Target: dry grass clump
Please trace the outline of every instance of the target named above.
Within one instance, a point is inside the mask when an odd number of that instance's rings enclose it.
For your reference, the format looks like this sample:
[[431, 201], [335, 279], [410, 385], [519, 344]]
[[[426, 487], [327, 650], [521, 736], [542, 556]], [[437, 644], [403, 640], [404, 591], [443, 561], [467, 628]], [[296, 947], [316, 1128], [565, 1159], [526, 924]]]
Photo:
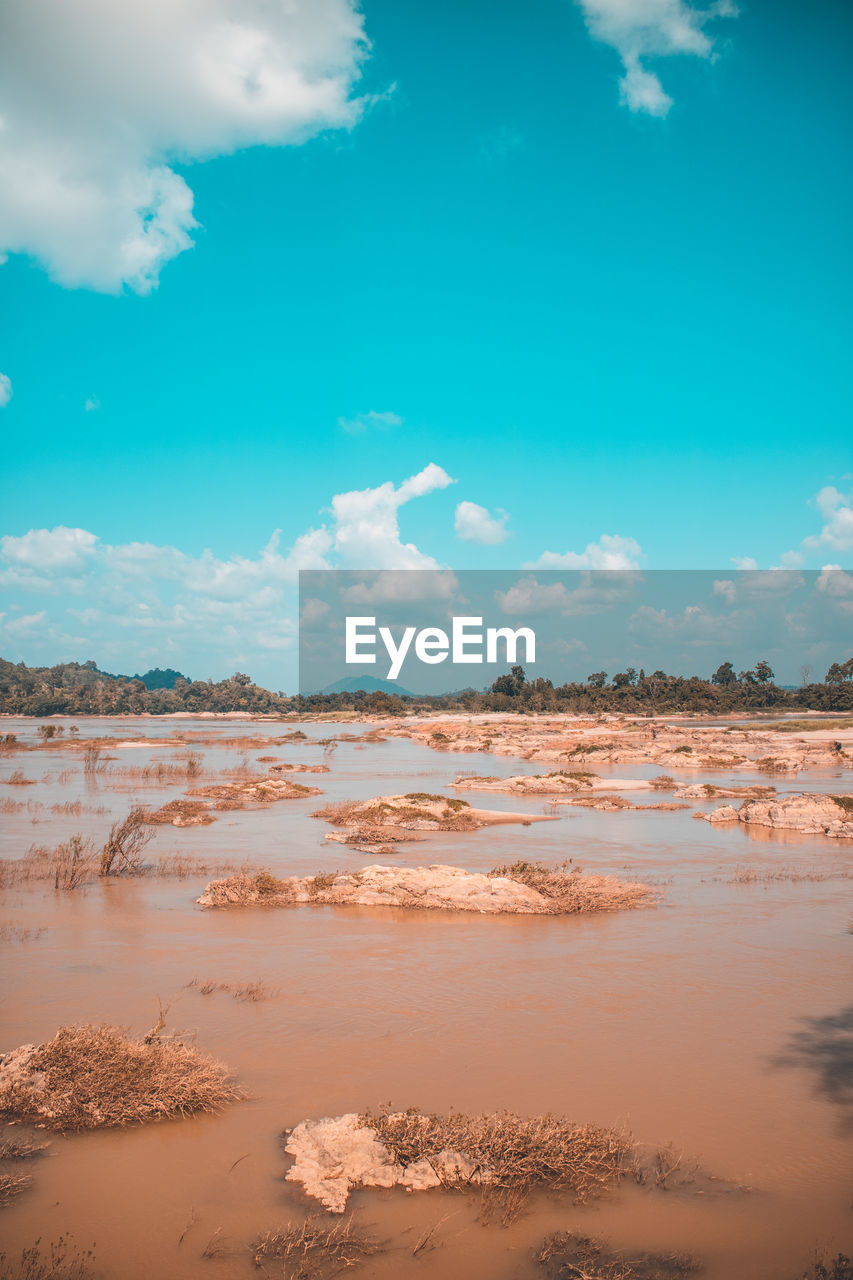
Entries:
[[808, 870], [786, 867], [773, 869], [757, 870], [745, 867], [737, 867], [727, 883], [739, 885], [768, 884], [775, 882], [786, 882], [793, 883], [806, 882], [813, 883], [836, 879], [853, 879], [853, 870], [848, 869]]
[[430, 1115], [411, 1109], [403, 1113], [369, 1113], [361, 1117], [404, 1167], [422, 1160], [434, 1161], [442, 1152], [451, 1151], [466, 1155], [476, 1167], [463, 1185], [468, 1186], [476, 1172], [484, 1175], [483, 1206], [485, 1219], [497, 1216], [506, 1224], [515, 1218], [531, 1192], [538, 1188], [573, 1193], [576, 1203], [588, 1202], [610, 1191], [633, 1166], [634, 1146], [624, 1134], [592, 1125], [579, 1125], [549, 1114], [525, 1118], [511, 1113]]
[[658, 895], [652, 887], [635, 882], [625, 882], [611, 876], [584, 875], [581, 868], [565, 862], [552, 869], [538, 863], [521, 860], [514, 863], [493, 868], [487, 873], [490, 877], [504, 877], [526, 885], [540, 893], [550, 901], [554, 914], [611, 911], [653, 905]]
[[9, 1136], [8, 1134], [0, 1138], [0, 1161], [19, 1160], [29, 1159], [46, 1150], [47, 1144], [39, 1144], [24, 1136], [15, 1135]]
[[3, 780], [6, 785], [17, 786], [24, 786], [35, 785], [37, 780], [26, 777], [21, 770], [15, 770], [8, 778]]
[[25, 1248], [17, 1258], [13, 1259], [4, 1252], [0, 1253], [0, 1280], [95, 1280], [96, 1273], [90, 1268], [95, 1255], [91, 1249], [82, 1254], [72, 1244], [70, 1240], [60, 1235], [59, 1240], [43, 1247], [40, 1238], [34, 1244]]
[[25, 807], [24, 801], [19, 801], [6, 797], [0, 799], [0, 814], [10, 814], [17, 813]]
[[839, 1253], [833, 1258], [818, 1259], [809, 1270], [803, 1274], [802, 1280], [853, 1280], [853, 1260], [845, 1254]]
[[556, 1232], [545, 1239], [534, 1255], [534, 1262], [544, 1268], [550, 1280], [683, 1280], [700, 1269], [698, 1262], [691, 1256], [679, 1253], [667, 1254], [645, 1253], [627, 1258], [621, 1253], [615, 1253], [601, 1242], [573, 1232]]
[[183, 854], [174, 854], [162, 857], [159, 862], [152, 865], [151, 870], [154, 875], [164, 878], [188, 879], [196, 876], [201, 877], [212, 875], [223, 876], [236, 874], [253, 875], [256, 869], [246, 862], [239, 864], [232, 862], [213, 862]]
[[267, 1260], [281, 1261], [283, 1274], [289, 1280], [323, 1280], [342, 1271], [360, 1266], [364, 1260], [380, 1251], [380, 1246], [372, 1239], [356, 1229], [351, 1218], [330, 1226], [324, 1223], [309, 1220], [298, 1226], [294, 1224], [274, 1231], [268, 1231], [252, 1245], [254, 1266], [261, 1269]]
[[228, 1074], [226, 1068], [178, 1038], [157, 1039], [154, 1032], [141, 1040], [134, 1039], [120, 1028], [103, 1025], [61, 1027], [52, 1040], [27, 1053], [23, 1049], [7, 1056], [0, 1068], [0, 1112], [19, 1121], [37, 1123], [59, 1130], [106, 1128], [218, 1110], [243, 1095]]
[[201, 981], [197, 978], [193, 978], [187, 985], [188, 988], [197, 990], [198, 993], [205, 996], [219, 992], [229, 993], [236, 999], [246, 1002], [255, 1003], [272, 998], [279, 993], [273, 988], [269, 987], [260, 980], [242, 984], [237, 984], [213, 981]]
[[4, 1207], [30, 1187], [33, 1183], [33, 1178], [28, 1174], [11, 1174], [0, 1170], [0, 1207]]

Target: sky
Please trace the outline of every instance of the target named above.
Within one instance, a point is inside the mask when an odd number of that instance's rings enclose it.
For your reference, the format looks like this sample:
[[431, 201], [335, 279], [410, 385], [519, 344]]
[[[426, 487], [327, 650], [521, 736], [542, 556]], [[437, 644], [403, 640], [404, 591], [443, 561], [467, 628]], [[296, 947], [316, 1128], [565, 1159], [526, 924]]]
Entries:
[[215, 679], [241, 668], [272, 688], [294, 687], [296, 572], [301, 568], [624, 569], [853, 568], [853, 444], [849, 383], [851, 309], [850, 4], [720, 0], [702, 8], [685, 0], [431, 0], [292, 0], [6, 0], [0, 44], [0, 392], [3, 449], [0, 557], [0, 655], [33, 664], [94, 658], [106, 670], [136, 671], [160, 664]]

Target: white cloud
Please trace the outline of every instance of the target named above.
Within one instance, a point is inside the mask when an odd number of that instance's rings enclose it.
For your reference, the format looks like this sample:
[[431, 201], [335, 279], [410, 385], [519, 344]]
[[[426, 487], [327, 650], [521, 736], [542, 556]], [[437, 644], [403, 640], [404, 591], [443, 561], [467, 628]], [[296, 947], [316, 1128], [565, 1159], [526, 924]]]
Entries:
[[714, 52], [713, 41], [704, 28], [715, 19], [737, 16], [737, 9], [731, 0], [717, 0], [704, 9], [694, 7], [685, 0], [578, 0], [591, 36], [615, 48], [622, 60], [624, 71], [620, 84], [620, 100], [632, 111], [663, 117], [668, 113], [673, 101], [663, 88], [657, 75], [644, 65], [647, 59], [682, 54], [711, 58]]
[[11, 380], [6, 374], [0, 373], [0, 408], [5, 407], [11, 399], [13, 393]]
[[33, 571], [46, 573], [75, 571], [83, 568], [86, 562], [94, 553], [98, 541], [97, 536], [83, 529], [58, 526], [52, 530], [34, 529], [19, 537], [7, 535], [0, 538], [0, 555], [11, 566]]
[[339, 494], [332, 499], [331, 509], [335, 521], [334, 548], [340, 568], [411, 569], [429, 569], [439, 567], [436, 561], [412, 544], [401, 541], [398, 519], [398, 509], [410, 500], [454, 483], [453, 479], [439, 466], [430, 462], [422, 471], [402, 482], [397, 489], [390, 480], [377, 487]]
[[754, 571], [758, 569], [757, 561], [751, 557], [731, 557], [731, 561], [739, 571]]
[[90, 412], [98, 410], [100, 407], [100, 402], [97, 397], [88, 397], [85, 402], [84, 407], [84, 412]]
[[171, 165], [198, 161], [254, 145], [298, 144], [326, 129], [352, 128], [368, 100], [351, 96], [369, 47], [355, 0], [136, 0], [6, 0], [0, 58], [0, 253], [31, 254], [63, 285], [117, 293], [124, 284], [142, 294], [156, 286], [162, 266], [191, 245], [195, 226], [192, 190]]
[[379, 411], [370, 410], [365, 413], [361, 413], [350, 419], [343, 417], [337, 419], [338, 425], [351, 434], [359, 434], [371, 428], [387, 429], [400, 426], [404, 421], [401, 416], [391, 411]]
[[806, 538], [802, 545], [813, 550], [826, 546], [838, 551], [853, 551], [853, 492], [844, 494], [833, 486], [825, 486], [816, 496], [815, 500], [824, 522], [823, 528], [818, 536]]
[[542, 554], [537, 561], [525, 564], [524, 568], [623, 570], [637, 568], [642, 549], [635, 539], [616, 535], [602, 534], [597, 543], [589, 543], [583, 552], [572, 552], [558, 553], [547, 551]]
[[496, 545], [505, 541], [508, 536], [506, 525], [508, 514], [499, 508], [495, 517], [486, 508], [470, 501], [463, 501], [457, 505], [455, 515], [455, 532], [460, 539], [484, 545]]
[[494, 598], [503, 612], [510, 615], [535, 615], [559, 613], [566, 616], [584, 616], [608, 611], [615, 604], [634, 596], [642, 582], [642, 575], [635, 571], [599, 573], [584, 571], [578, 586], [571, 587], [563, 581], [540, 582], [535, 575], [520, 578], [504, 592], [497, 591]]

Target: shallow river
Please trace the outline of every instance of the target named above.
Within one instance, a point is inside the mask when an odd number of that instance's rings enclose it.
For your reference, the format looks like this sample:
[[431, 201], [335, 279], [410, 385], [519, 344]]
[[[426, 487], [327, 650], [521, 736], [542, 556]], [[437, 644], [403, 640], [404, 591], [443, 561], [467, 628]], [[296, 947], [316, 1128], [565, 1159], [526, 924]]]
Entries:
[[[706, 1280], [798, 1280], [816, 1249], [853, 1251], [849, 1140], [853, 1124], [850, 851], [844, 842], [713, 827], [692, 817], [696, 804], [682, 812], [608, 812], [563, 807], [558, 821], [432, 836], [394, 852], [401, 865], [442, 861], [477, 871], [520, 858], [554, 863], [570, 857], [589, 871], [631, 874], [662, 887], [659, 907], [590, 918], [490, 917], [368, 908], [306, 907], [204, 911], [193, 903], [208, 877], [146, 878], [58, 893], [39, 884], [6, 889], [0, 913], [3, 972], [2, 1048], [49, 1039], [63, 1023], [105, 1021], [144, 1032], [156, 1021], [159, 997], [169, 1007], [169, 1026], [197, 1033], [199, 1045], [233, 1069], [251, 1096], [222, 1114], [128, 1130], [53, 1137], [48, 1154], [31, 1167], [36, 1185], [0, 1214], [7, 1252], [70, 1232], [82, 1247], [94, 1243], [98, 1269], [108, 1280], [187, 1280], [255, 1275], [248, 1246], [260, 1233], [313, 1211], [296, 1185], [283, 1181], [282, 1130], [304, 1119], [378, 1107], [564, 1113], [578, 1121], [628, 1127], [642, 1143], [672, 1146], [726, 1182], [703, 1194], [629, 1187], [582, 1209], [556, 1196], [535, 1198], [510, 1228], [478, 1224], [476, 1196], [361, 1190], [350, 1201], [358, 1223], [389, 1246], [358, 1273], [366, 1277], [534, 1280], [533, 1248], [552, 1230], [577, 1229], [632, 1252], [686, 1250], [703, 1259]], [[329, 774], [294, 777], [320, 786], [324, 796], [220, 815], [212, 826], [158, 829], [148, 852], [253, 862], [281, 875], [364, 865], [365, 855], [323, 840], [328, 825], [309, 816], [320, 802], [418, 790], [443, 791], [460, 771], [503, 775], [544, 770], [514, 759], [433, 752], [404, 739], [324, 748], [315, 740], [370, 726], [300, 725], [310, 739], [270, 747], [268, 754], [293, 762], [329, 764]], [[2, 816], [5, 857], [21, 857], [32, 843], [51, 845], [77, 831], [99, 839], [133, 802], [155, 806], [184, 794], [185, 781], [159, 786], [112, 771], [174, 760], [177, 747], [134, 746], [109, 749], [108, 773], [85, 779], [80, 754], [61, 747], [0, 757], [0, 784], [19, 768], [35, 785], [0, 787], [0, 796], [23, 806]], [[285, 734], [293, 725], [111, 719], [79, 722], [82, 737], [204, 734], [208, 740]], [[260, 979], [278, 994], [256, 1005], [187, 988], [192, 979], [234, 982]], [[209, 743], [199, 747], [206, 769], [218, 771], [268, 753]], [[784, 869], [822, 878], [733, 883], [737, 868]], [[805, 775], [779, 789], [849, 790], [851, 776]], [[543, 800], [471, 795], [481, 807], [546, 812]], [[767, 782], [767, 778], [683, 771], [684, 781]], [[34, 742], [35, 722], [5, 718], [0, 730]], [[423, 1232], [438, 1222], [433, 1249], [412, 1253]], [[201, 1254], [216, 1231], [225, 1253], [211, 1260]], [[599, 773], [637, 778], [644, 770], [626, 765]], [[51, 806], [78, 800], [81, 815], [54, 813]], [[37, 931], [21, 942], [11, 928]]]

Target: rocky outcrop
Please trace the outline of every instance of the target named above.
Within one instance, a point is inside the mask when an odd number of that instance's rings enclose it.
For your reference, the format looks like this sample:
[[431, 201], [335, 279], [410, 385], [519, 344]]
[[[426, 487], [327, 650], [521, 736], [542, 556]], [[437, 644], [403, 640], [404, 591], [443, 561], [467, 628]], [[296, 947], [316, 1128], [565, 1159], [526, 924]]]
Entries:
[[741, 798], [769, 798], [775, 795], [777, 789], [771, 785], [735, 786], [722, 786], [711, 783], [696, 783], [678, 787], [674, 792], [674, 796], [679, 799], [702, 800], [707, 800]]
[[478, 1185], [488, 1180], [488, 1175], [477, 1168], [472, 1160], [462, 1153], [446, 1150], [435, 1156], [404, 1165], [396, 1161], [391, 1152], [359, 1115], [352, 1113], [337, 1117], [303, 1121], [288, 1134], [285, 1151], [295, 1159], [285, 1176], [288, 1181], [301, 1183], [306, 1193], [333, 1213], [341, 1214], [345, 1211], [350, 1191], [360, 1187], [403, 1187], [410, 1192], [450, 1185]]
[[436, 720], [419, 720], [384, 729], [386, 736], [411, 737], [436, 750], [472, 753], [480, 752], [552, 764], [568, 771], [584, 771], [600, 764], [642, 764], [681, 770], [726, 769], [792, 774], [808, 768], [853, 769], [853, 743], [843, 730], [830, 737], [821, 735], [820, 722], [816, 720], [814, 733], [799, 735], [768, 726], [715, 725], [699, 726], [673, 721], [577, 717], [566, 715], [522, 720], [495, 716], [469, 716]]
[[468, 872], [452, 866], [396, 867], [373, 864], [354, 872], [276, 880], [272, 878], [238, 876], [210, 883], [197, 901], [202, 906], [316, 904], [404, 907], [422, 909], [457, 910], [485, 913], [543, 914], [549, 910], [547, 900], [534, 889], [511, 879]]
[[157, 810], [148, 813], [145, 819], [146, 823], [153, 825], [170, 824], [176, 827], [182, 827], [204, 825], [214, 822], [216, 818], [206, 803], [200, 800], [186, 800], [178, 799], [168, 803]]
[[737, 810], [732, 806], [724, 806], [702, 817], [715, 824], [734, 822], [773, 829], [797, 831], [806, 834], [823, 835], [835, 838], [853, 839], [853, 797], [809, 794], [799, 794], [771, 799], [747, 799]]
[[524, 862], [496, 869], [487, 874], [472, 873], [453, 866], [401, 867], [371, 864], [355, 872], [279, 879], [264, 871], [256, 876], [240, 875], [210, 882], [196, 902], [203, 907], [262, 905], [279, 907], [297, 904], [379, 906], [426, 910], [448, 910], [495, 914], [556, 915], [615, 910], [649, 905], [657, 899], [651, 887], [606, 876], [583, 875], [578, 867], [550, 869]]
[[186, 794], [192, 797], [201, 797], [216, 801], [215, 807], [220, 810], [246, 808], [284, 800], [301, 799], [321, 793], [319, 788], [295, 783], [288, 779], [269, 776], [262, 779], [231, 783], [217, 784], [189, 790]]
[[475, 809], [466, 801], [437, 794], [416, 792], [403, 795], [380, 796], [368, 801], [333, 804], [315, 812], [312, 816], [326, 820], [333, 825], [360, 831], [393, 829], [399, 832], [424, 831], [470, 831], [493, 825], [554, 820], [550, 816]]

